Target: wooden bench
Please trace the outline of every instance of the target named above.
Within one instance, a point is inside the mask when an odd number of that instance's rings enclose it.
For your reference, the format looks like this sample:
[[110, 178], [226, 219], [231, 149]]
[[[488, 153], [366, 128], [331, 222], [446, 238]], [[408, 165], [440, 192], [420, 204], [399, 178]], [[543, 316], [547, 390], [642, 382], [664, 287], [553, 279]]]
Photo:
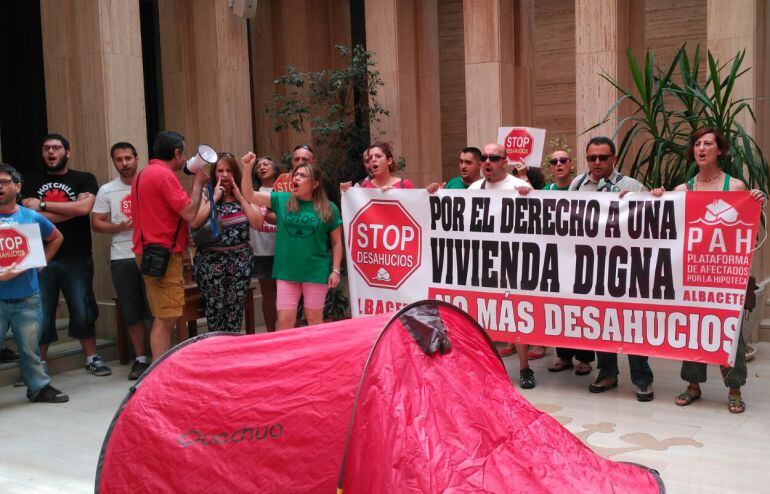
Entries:
[[[200, 290], [195, 282], [185, 283], [185, 302], [182, 315], [176, 323], [176, 342], [180, 343], [191, 337], [197, 336], [197, 320], [205, 317], [201, 303]], [[117, 333], [117, 345], [120, 364], [124, 365], [129, 363], [129, 340], [126, 327], [123, 320], [117, 298], [113, 297], [115, 305], [115, 317]], [[244, 312], [245, 330], [247, 334], [255, 334], [254, 304], [254, 290], [257, 285], [256, 280], [251, 280], [247, 294]]]

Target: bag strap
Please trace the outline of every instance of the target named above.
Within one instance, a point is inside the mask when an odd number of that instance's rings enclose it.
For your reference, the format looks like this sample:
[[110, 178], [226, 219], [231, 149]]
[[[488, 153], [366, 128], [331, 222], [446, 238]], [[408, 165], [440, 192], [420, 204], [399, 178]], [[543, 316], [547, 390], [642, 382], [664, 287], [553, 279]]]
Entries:
[[[139, 184], [142, 173], [144, 169], [137, 174], [136, 181], [136, 197], [131, 199], [136, 203], [138, 213], [139, 199]], [[170, 246], [169, 250], [172, 251], [177, 239], [179, 231], [181, 227], [182, 220], [181, 215], [175, 232], [172, 238], [171, 246]], [[140, 240], [143, 250], [145, 245], [144, 243], [141, 225], [140, 221], [139, 231], [140, 235]]]
[[587, 179], [588, 175], [588, 173], [584, 173], [580, 178], [576, 185], [575, 189], [573, 190], [579, 190], [580, 188], [584, 183]]

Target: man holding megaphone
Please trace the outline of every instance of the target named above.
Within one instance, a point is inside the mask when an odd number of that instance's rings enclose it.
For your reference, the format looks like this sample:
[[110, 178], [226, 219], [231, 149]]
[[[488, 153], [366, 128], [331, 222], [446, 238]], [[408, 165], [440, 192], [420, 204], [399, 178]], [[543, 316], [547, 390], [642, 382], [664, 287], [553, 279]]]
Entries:
[[[187, 246], [188, 232], [187, 223], [194, 219], [200, 205], [203, 187], [210, 178], [204, 169], [209, 152], [203, 148], [192, 160], [185, 161], [185, 144], [183, 135], [172, 131], [162, 131], [156, 135], [152, 149], [153, 158], [132, 183], [133, 250], [144, 276], [148, 301], [154, 318], [150, 338], [153, 359], [157, 359], [170, 348], [171, 340], [171, 331], [184, 306], [184, 293], [182, 269], [182, 254]], [[194, 174], [193, 187], [189, 198], [176, 174], [183, 166], [187, 173]], [[212, 148], [214, 163], [217, 154]]]

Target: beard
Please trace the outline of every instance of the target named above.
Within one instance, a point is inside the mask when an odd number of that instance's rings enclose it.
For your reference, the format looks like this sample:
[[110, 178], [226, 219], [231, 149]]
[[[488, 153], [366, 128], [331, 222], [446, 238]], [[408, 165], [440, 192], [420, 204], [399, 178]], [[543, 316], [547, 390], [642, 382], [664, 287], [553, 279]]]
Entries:
[[136, 173], [136, 168], [128, 168], [126, 169], [122, 169], [118, 171], [119, 175], [124, 178], [129, 178], [133, 177]]
[[56, 165], [52, 166], [46, 161], [47, 170], [50, 172], [57, 172], [62, 170], [67, 166], [68, 160], [68, 158], [65, 154]]

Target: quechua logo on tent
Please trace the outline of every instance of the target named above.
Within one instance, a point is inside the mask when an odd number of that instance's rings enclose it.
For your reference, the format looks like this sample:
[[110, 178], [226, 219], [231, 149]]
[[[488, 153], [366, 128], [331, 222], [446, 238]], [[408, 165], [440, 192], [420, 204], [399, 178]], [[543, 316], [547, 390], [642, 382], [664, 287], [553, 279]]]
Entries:
[[348, 241], [354, 267], [369, 286], [391, 289], [398, 289], [417, 269], [421, 263], [421, 249], [422, 233], [419, 225], [398, 201], [374, 199], [365, 205], [352, 220], [349, 226], [350, 236]]
[[232, 445], [270, 439], [278, 439], [283, 433], [283, 426], [279, 423], [252, 427], [245, 425], [240, 428], [233, 431], [211, 432], [206, 433], [196, 429], [191, 429], [179, 435], [177, 442], [182, 448], [194, 446], [203, 446], [201, 447]]

